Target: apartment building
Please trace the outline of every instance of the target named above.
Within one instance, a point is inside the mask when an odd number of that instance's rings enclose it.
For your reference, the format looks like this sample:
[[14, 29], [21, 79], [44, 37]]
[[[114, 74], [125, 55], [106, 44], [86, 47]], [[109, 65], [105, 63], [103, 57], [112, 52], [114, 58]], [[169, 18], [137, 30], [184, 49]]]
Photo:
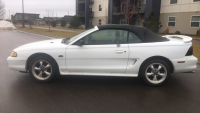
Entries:
[[76, 15], [80, 18], [82, 25], [82, 27], [87, 29], [88, 28], [93, 26], [96, 25], [106, 24], [108, 19], [108, 1], [110, 0], [76, 0]]
[[161, 6], [160, 17], [160, 21], [163, 26], [160, 30], [160, 31], [162, 34], [167, 27], [168, 25], [170, 28], [170, 33], [176, 33], [174, 32], [179, 31], [183, 34], [186, 34], [195, 35], [197, 31], [200, 27], [200, 0], [161, 0]]
[[[127, 24], [128, 22], [127, 15], [126, 17], [123, 8], [126, 6], [124, 6], [128, 0], [76, 0], [76, 15], [80, 18], [83, 25], [82, 26], [82, 27], [87, 29], [87, 28], [98, 25], [111, 24]], [[133, 13], [133, 17], [130, 20], [129, 24], [134, 25], [142, 26], [143, 24], [144, 18], [148, 16], [151, 11], [154, 10], [155, 12], [155, 16], [159, 17], [160, 15], [160, 8], [161, 0], [136, 0], [135, 3], [136, 7], [137, 5], [137, 11], [136, 9]], [[134, 0], [131, 0], [131, 2], [134, 2]]]

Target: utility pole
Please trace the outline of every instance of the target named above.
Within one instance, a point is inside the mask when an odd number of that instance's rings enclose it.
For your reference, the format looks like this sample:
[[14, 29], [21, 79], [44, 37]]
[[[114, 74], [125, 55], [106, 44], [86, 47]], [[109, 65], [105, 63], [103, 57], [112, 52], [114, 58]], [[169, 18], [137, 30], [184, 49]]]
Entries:
[[24, 4], [23, 0], [22, 1], [22, 5], [23, 17], [23, 26], [21, 27], [25, 27], [24, 24]]
[[10, 8], [9, 10], [9, 18], [7, 19], [11, 19], [10, 16]]
[[49, 31], [50, 33], [50, 24], [49, 13], [49, 9], [48, 12], [48, 19]]

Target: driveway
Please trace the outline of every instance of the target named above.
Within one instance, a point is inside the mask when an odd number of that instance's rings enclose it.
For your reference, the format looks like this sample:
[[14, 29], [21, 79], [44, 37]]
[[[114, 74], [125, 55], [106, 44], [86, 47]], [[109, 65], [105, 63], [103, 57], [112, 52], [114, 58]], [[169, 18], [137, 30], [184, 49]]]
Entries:
[[0, 113], [200, 113], [200, 71], [198, 68], [194, 74], [185, 73], [173, 74], [169, 80], [166, 84], [160, 87], [150, 87], [144, 84], [144, 82], [138, 78], [116, 77], [102, 77], [80, 76], [59, 76], [53, 81], [49, 83], [40, 83], [34, 82], [28, 74], [15, 71], [9, 69], [6, 60], [14, 48], [24, 44], [36, 41], [46, 40], [50, 38], [37, 35], [22, 33], [15, 31], [0, 31], [0, 101]]
[[192, 40], [192, 43], [195, 44], [200, 45], [200, 40]]

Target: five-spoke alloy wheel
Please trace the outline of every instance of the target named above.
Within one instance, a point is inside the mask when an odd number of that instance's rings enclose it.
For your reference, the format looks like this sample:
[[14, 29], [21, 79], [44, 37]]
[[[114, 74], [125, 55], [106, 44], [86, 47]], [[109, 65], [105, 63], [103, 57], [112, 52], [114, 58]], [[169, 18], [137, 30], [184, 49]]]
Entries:
[[152, 60], [148, 62], [147, 62], [142, 69], [142, 74], [144, 81], [148, 84], [152, 86], [157, 86], [161, 85], [167, 81], [169, 79], [170, 75], [170, 69], [168, 65], [165, 61], [159, 60]]
[[29, 72], [32, 77], [37, 81], [42, 82], [47, 82], [49, 81], [54, 77], [55, 73], [55, 66], [53, 62], [48, 58], [44, 57], [38, 57], [34, 59], [33, 59], [30, 64], [29, 68]]

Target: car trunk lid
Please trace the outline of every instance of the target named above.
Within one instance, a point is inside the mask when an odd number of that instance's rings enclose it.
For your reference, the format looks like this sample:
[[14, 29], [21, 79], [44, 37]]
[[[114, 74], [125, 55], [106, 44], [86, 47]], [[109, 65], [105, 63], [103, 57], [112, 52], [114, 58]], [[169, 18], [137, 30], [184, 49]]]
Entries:
[[188, 36], [182, 35], [166, 35], [161, 37], [165, 37], [171, 41], [181, 41], [185, 43], [190, 43], [192, 40], [192, 38]]

